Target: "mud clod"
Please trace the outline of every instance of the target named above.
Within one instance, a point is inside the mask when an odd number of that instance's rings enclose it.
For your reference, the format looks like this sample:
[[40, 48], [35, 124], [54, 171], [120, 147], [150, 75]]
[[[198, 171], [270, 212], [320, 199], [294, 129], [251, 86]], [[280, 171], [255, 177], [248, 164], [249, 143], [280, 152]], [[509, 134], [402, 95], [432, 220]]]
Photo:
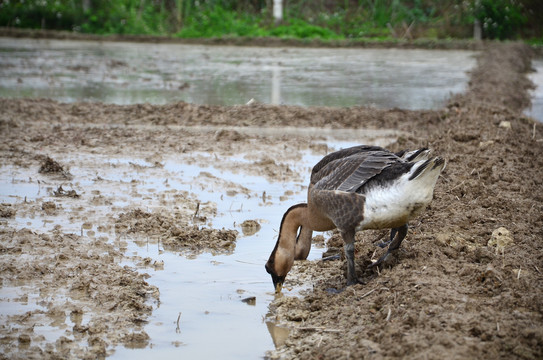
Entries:
[[245, 220], [241, 225], [242, 231], [244, 236], [249, 236], [253, 235], [259, 231], [261, 227], [261, 226], [257, 221], [253, 220]]
[[247, 304], [252, 306], [256, 305], [256, 297], [252, 296], [250, 297], [248, 297], [241, 300], [243, 302]]
[[63, 186], [59, 186], [53, 193], [54, 196], [61, 197], [65, 197], [78, 198], [81, 196], [74, 190], [65, 190], [61, 187]]
[[57, 207], [55, 203], [53, 202], [48, 201], [43, 203], [41, 207], [44, 212], [48, 215], [53, 215], [56, 213]]
[[66, 179], [72, 179], [73, 177], [69, 172], [64, 169], [62, 165], [59, 164], [59, 163], [48, 156], [44, 156], [39, 169], [39, 173], [46, 174], [54, 174], [59, 175], [65, 178]]
[[234, 230], [223, 229], [201, 228], [197, 225], [191, 225], [188, 220], [192, 218], [187, 214], [172, 214], [167, 212], [151, 213], [143, 211], [140, 209], [136, 209], [126, 213], [121, 213], [116, 222], [115, 226], [118, 231], [130, 234], [137, 234], [146, 236], [162, 243], [166, 249], [173, 251], [188, 252], [193, 254], [197, 254], [207, 251], [215, 254], [224, 253], [232, 253], [235, 249], [238, 231]]
[[10, 205], [12, 204], [2, 204], [4, 203], [0, 204], [0, 218], [11, 218], [15, 216], [16, 212], [16, 210]]
[[134, 349], [141, 348], [139, 349], [144, 348], [148, 346], [150, 339], [149, 335], [147, 333], [143, 332], [138, 332], [140, 333], [131, 333], [123, 337], [122, 341], [125, 347]]

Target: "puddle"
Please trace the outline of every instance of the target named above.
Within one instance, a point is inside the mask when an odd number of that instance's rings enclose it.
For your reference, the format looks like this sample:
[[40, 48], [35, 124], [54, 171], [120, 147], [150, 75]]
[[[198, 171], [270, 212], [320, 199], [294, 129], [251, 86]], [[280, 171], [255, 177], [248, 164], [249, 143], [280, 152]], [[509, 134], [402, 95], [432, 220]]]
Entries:
[[290, 332], [289, 328], [279, 326], [274, 323], [275, 322], [267, 321], [266, 324], [269, 332], [271, 336], [275, 347], [277, 348], [283, 345], [286, 341]]
[[440, 108], [451, 94], [464, 91], [468, 79], [466, 72], [475, 65], [474, 52], [453, 50], [346, 49], [272, 48], [186, 45], [172, 44], [146, 44], [111, 42], [42, 40], [0, 38], [0, 97], [47, 97], [64, 102], [93, 101], [121, 104], [148, 103], [161, 104], [182, 101], [198, 104], [230, 105], [247, 103], [251, 99], [264, 103], [310, 106], [375, 106], [379, 108], [425, 109]]
[[[285, 339], [287, 330], [267, 321], [268, 304], [274, 299], [273, 286], [263, 267], [274, 244], [282, 214], [292, 204], [304, 201], [311, 167], [327, 152], [361, 143], [369, 143], [385, 146], [400, 134], [394, 131], [349, 130], [344, 131], [282, 129], [234, 128], [245, 133], [243, 150], [233, 153], [197, 151], [170, 155], [156, 155], [151, 147], [99, 152], [88, 148], [74, 152], [49, 148], [48, 153], [74, 177], [70, 180], [39, 174], [37, 168], [5, 164], [0, 167], [0, 203], [17, 205], [16, 216], [1, 219], [3, 225], [16, 229], [27, 228], [39, 234], [59, 232], [83, 236], [83, 241], [91, 242], [104, 238], [122, 251], [125, 256], [111, 260], [151, 275], [147, 282], [159, 289], [161, 301], [149, 304], [153, 307], [144, 329], [150, 338], [148, 346], [137, 343], [117, 346], [110, 357], [142, 359], [157, 356], [164, 358], [220, 358], [225, 359], [258, 358]], [[196, 214], [205, 220], [193, 222], [198, 227], [234, 229], [239, 232], [234, 250], [230, 252], [204, 251], [172, 251], [165, 247], [160, 235], [126, 232], [115, 225], [119, 216], [134, 209], [149, 213], [181, 213]], [[1, 322], [5, 324], [9, 316], [42, 309], [45, 313], [33, 332], [32, 345], [43, 346], [65, 336], [67, 329], [84, 327], [89, 320], [88, 314], [61, 309], [68, 295], [64, 293], [53, 294], [33, 287], [31, 281], [19, 286], [6, 280], [0, 288]], [[244, 235], [241, 225], [245, 220], [255, 220], [261, 227], [251, 235]], [[305, 288], [311, 287], [309, 283], [284, 291], [286, 296], [296, 296]], [[275, 140], [286, 133], [295, 140], [278, 147]], [[321, 258], [322, 249], [314, 245], [308, 259]], [[60, 185], [65, 193], [73, 190], [80, 197], [57, 196]], [[213, 133], [213, 128], [189, 128], [192, 133], [204, 132]], [[266, 160], [267, 156], [273, 160], [273, 174], [268, 173]], [[51, 204], [51, 212], [43, 213], [45, 203]], [[68, 340], [77, 342], [80, 337], [70, 335]], [[257, 146], [251, 132], [259, 134]]]
[[532, 103], [531, 108], [526, 110], [525, 113], [526, 115], [534, 118], [540, 122], [543, 122], [543, 59], [539, 58], [532, 61], [532, 68], [536, 71], [529, 74], [529, 79], [535, 84], [536, 88], [531, 91], [532, 97]]

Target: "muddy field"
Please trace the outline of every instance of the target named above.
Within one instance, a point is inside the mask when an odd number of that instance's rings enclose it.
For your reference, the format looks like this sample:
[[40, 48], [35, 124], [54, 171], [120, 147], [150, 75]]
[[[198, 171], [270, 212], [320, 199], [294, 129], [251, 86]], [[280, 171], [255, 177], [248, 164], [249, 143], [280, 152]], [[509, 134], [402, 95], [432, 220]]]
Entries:
[[[166, 191], [151, 189], [145, 195], [128, 189], [128, 202], [101, 194], [110, 179], [99, 176], [103, 167], [119, 166], [104, 160], [137, 154], [146, 164], [124, 164], [141, 171], [141, 178], [128, 179], [126, 187], [139, 183], [174, 156], [201, 166], [228, 166], [219, 159], [244, 155], [243, 174], [263, 176], [274, 182], [298, 182], [306, 170], [295, 166], [306, 151], [323, 156], [328, 150], [318, 133], [271, 132], [263, 134], [259, 127], [304, 127], [334, 129], [394, 129], [399, 135], [391, 150], [429, 146], [449, 162], [437, 185], [434, 200], [422, 217], [413, 223], [395, 262], [380, 270], [363, 270], [378, 253], [373, 243], [386, 235], [383, 231], [357, 234], [357, 262], [361, 284], [344, 289], [344, 260], [298, 262], [284, 285], [288, 289], [309, 281], [314, 285], [300, 297], [280, 296], [270, 304], [270, 320], [290, 331], [267, 356], [271, 358], [336, 359], [359, 358], [511, 358], [534, 359], [543, 357], [543, 132], [540, 125], [520, 113], [529, 103], [530, 49], [520, 44], [490, 45], [483, 51], [472, 74], [468, 92], [452, 98], [445, 109], [434, 111], [379, 110], [371, 108], [307, 108], [256, 104], [227, 107], [185, 104], [120, 106], [91, 103], [63, 104], [47, 100], [0, 100], [0, 165], [14, 174], [31, 174], [17, 186], [36, 186], [48, 195], [0, 205], [0, 287], [38, 290], [38, 299], [21, 296], [9, 300], [13, 303], [39, 302], [41, 308], [23, 313], [9, 313], [0, 326], [1, 358], [97, 358], [113, 354], [117, 346], [144, 348], [151, 342], [143, 327], [160, 298], [159, 289], [146, 283], [146, 273], [125, 265], [127, 243], [134, 233], [157, 239], [172, 251], [230, 252], [235, 247], [238, 234], [258, 227], [252, 221], [238, 227], [217, 229], [213, 225], [216, 207], [172, 186]], [[230, 182], [202, 172], [194, 186], [266, 200], [266, 193], [251, 193], [242, 182]], [[12, 224], [18, 220], [47, 217], [66, 219], [67, 226], [56, 226], [39, 233], [26, 229], [16, 230]], [[33, 328], [43, 323], [62, 328], [66, 334], [52, 342]], [[337, 234], [323, 234], [330, 253], [342, 248]], [[90, 181], [74, 178], [71, 169], [89, 168]], [[130, 259], [143, 269], [163, 266], [147, 259]], [[138, 208], [138, 200], [150, 197], [152, 208]], [[269, 199], [290, 205], [292, 194], [286, 192], [283, 198]], [[67, 154], [80, 159], [66, 163]], [[262, 263], [262, 279], [269, 280]], [[69, 225], [82, 223], [76, 232]]]

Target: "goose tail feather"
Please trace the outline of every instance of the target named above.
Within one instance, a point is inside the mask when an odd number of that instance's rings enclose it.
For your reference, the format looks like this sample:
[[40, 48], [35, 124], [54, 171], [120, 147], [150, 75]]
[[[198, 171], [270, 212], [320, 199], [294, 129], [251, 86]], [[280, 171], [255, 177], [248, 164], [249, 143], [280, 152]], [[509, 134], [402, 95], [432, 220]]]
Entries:
[[414, 180], [433, 179], [435, 183], [437, 178], [445, 166], [445, 160], [440, 157], [435, 157], [433, 158], [419, 161], [415, 163], [411, 170], [411, 173], [408, 180], [410, 181]]

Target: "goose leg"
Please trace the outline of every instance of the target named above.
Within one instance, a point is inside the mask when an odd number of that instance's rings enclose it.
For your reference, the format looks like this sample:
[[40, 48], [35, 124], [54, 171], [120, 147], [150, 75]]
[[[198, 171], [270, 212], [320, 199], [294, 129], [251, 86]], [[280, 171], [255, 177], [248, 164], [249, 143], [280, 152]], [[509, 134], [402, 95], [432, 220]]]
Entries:
[[354, 252], [355, 248], [354, 243], [354, 232], [351, 231], [347, 232], [342, 232], [342, 236], [345, 243], [344, 248], [345, 254], [347, 261], [347, 286], [353, 285], [358, 283], [355, 269]]
[[380, 248], [384, 248], [390, 244], [393, 240], [395, 236], [398, 231], [399, 228], [392, 228], [390, 233], [390, 237], [388, 241], [384, 242], [381, 242], [377, 244]]
[[379, 265], [385, 261], [391, 253], [397, 250], [400, 246], [407, 233], [408, 227], [407, 223], [405, 225], [391, 230], [391, 238], [394, 230], [396, 237], [391, 241], [388, 249], [386, 253], [374, 263], [369, 266], [370, 268]]

